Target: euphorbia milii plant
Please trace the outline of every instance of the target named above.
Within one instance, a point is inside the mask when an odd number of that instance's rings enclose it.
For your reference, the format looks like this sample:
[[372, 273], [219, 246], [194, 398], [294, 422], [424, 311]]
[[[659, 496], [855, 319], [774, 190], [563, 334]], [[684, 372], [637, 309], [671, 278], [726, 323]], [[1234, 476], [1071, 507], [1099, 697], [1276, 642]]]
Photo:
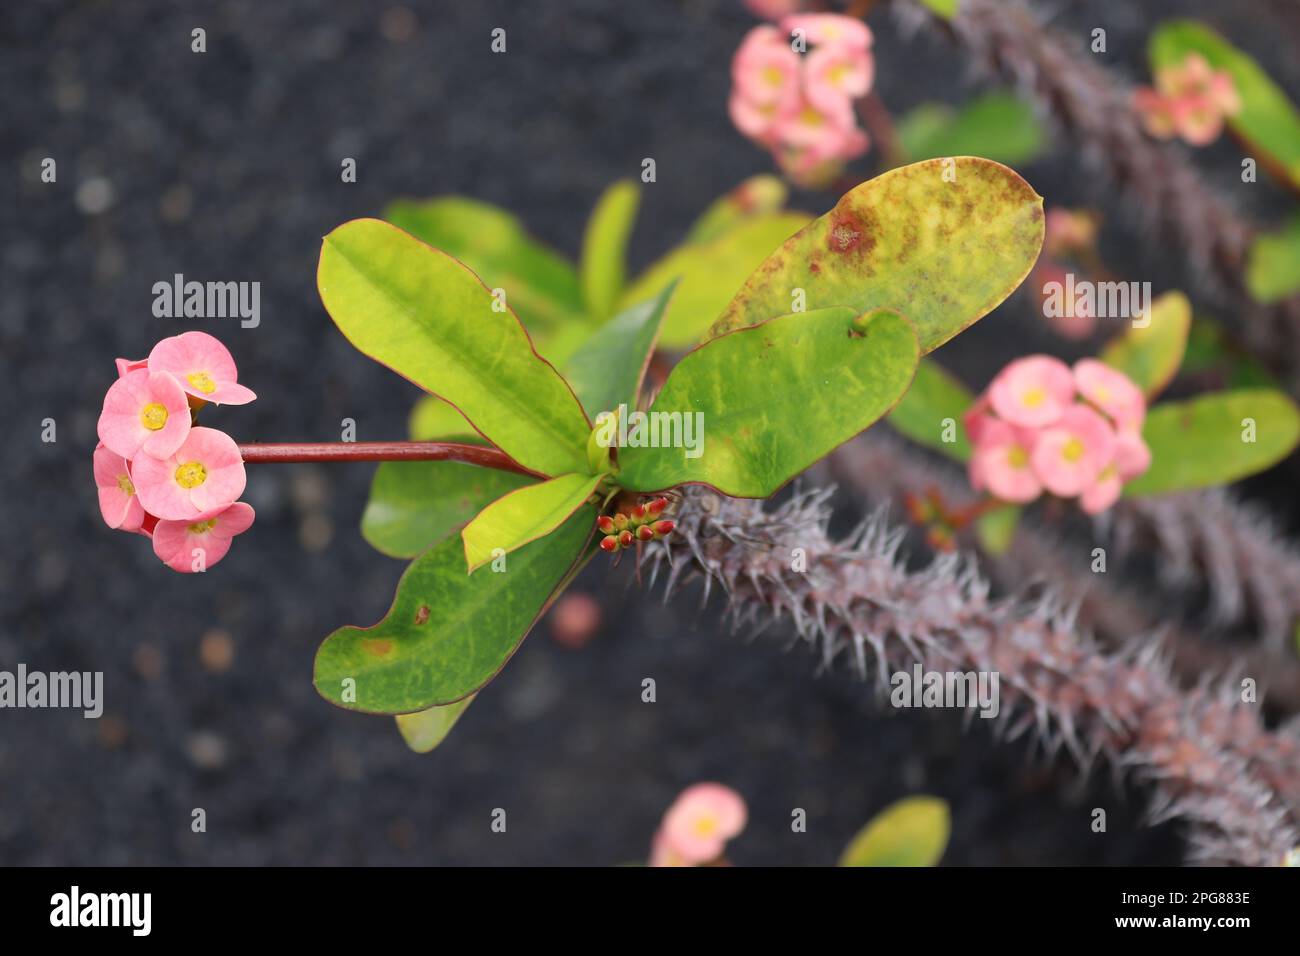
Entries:
[[[198, 426], [151, 447], [153, 404], [175, 416], [181, 391], [195, 405], [252, 398], [235, 377], [233, 359], [207, 339], [160, 343], [113, 406], [113, 424], [124, 434], [121, 459], [99, 456], [95, 473], [107, 522], [121, 528], [155, 516], [154, 549], [171, 567], [184, 566], [188, 552], [207, 548], [209, 567], [252, 520], [251, 510], [234, 502], [244, 487], [243, 462], [423, 459], [418, 481], [391, 488], [418, 517], [419, 541], [406, 528], [370, 539], [390, 553], [413, 557], [388, 614], [372, 627], [343, 627], [327, 637], [316, 656], [314, 685], [326, 699], [352, 710], [397, 715], [407, 741], [436, 742], [482, 687], [499, 672], [540, 614], [597, 551], [619, 552], [673, 533], [674, 490], [697, 483], [729, 496], [764, 498], [887, 413], [908, 390], [921, 357], [985, 315], [1017, 287], [1036, 260], [1044, 234], [1041, 198], [1013, 171], [992, 161], [962, 157], [897, 168], [850, 191], [827, 214], [808, 223], [762, 262], [716, 319], [694, 348], [650, 391], [644, 380], [661, 324], [674, 302], [674, 281], [612, 315], [556, 367], [539, 350], [508, 304], [511, 287], [490, 289], [464, 263], [381, 220], [348, 221], [325, 237], [318, 270], [320, 299], [353, 346], [442, 400], [428, 441], [319, 445], [238, 445], [218, 431]], [[663, 422], [701, 421], [703, 444], [608, 439], [613, 429], [596, 425], [621, 408]], [[619, 301], [623, 274], [607, 269], [584, 274], [583, 290], [594, 303]], [[391, 491], [377, 482], [373, 504]]]

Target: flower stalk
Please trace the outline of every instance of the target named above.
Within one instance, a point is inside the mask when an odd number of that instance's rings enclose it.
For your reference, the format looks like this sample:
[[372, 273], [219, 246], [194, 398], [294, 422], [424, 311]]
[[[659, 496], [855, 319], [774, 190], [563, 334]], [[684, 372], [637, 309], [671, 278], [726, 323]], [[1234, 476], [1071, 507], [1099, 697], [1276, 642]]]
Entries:
[[248, 464], [322, 462], [439, 461], [457, 461], [529, 476], [536, 475], [498, 449], [461, 443], [420, 441], [377, 441], [367, 442], [291, 443], [246, 443], [238, 446], [243, 461]]

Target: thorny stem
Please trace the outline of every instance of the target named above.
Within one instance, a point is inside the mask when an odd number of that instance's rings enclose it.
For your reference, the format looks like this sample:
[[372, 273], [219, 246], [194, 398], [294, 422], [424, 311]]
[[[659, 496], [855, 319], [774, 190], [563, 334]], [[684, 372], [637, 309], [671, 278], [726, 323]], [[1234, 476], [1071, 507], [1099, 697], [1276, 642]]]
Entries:
[[246, 464], [267, 463], [393, 461], [457, 461], [529, 476], [536, 476], [535, 472], [525, 468], [498, 449], [460, 443], [434, 442], [392, 441], [386, 442], [276, 443], [250, 443], [237, 446]]

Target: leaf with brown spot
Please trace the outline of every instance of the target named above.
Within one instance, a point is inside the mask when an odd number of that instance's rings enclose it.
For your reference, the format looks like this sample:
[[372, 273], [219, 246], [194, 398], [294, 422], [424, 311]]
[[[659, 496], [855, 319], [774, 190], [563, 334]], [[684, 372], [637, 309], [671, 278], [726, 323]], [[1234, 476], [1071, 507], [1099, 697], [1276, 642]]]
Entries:
[[1037, 259], [1043, 238], [1042, 198], [1011, 168], [972, 156], [953, 159], [954, 181], [944, 181], [945, 160], [936, 159], [901, 167], [862, 184], [845, 194], [832, 210], [793, 235], [754, 272], [708, 332], [711, 338], [788, 313], [795, 288], [805, 290], [807, 311], [845, 305], [857, 312], [886, 307], [906, 315], [916, 327], [923, 352], [932, 351], [996, 307], [1021, 283]]

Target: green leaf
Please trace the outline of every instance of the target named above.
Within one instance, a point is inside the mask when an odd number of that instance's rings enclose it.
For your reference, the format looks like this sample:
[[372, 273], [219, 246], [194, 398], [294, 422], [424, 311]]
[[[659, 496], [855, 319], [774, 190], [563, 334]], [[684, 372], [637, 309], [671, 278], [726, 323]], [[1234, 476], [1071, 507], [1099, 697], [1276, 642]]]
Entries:
[[950, 835], [950, 815], [947, 803], [941, 799], [932, 797], [914, 797], [901, 800], [882, 811], [860, 830], [843, 852], [838, 865], [842, 867], [926, 867], [935, 865], [943, 855]]
[[1100, 354], [1100, 360], [1127, 375], [1150, 397], [1162, 391], [1177, 373], [1185, 355], [1191, 322], [1191, 305], [1184, 294], [1174, 291], [1161, 295], [1152, 302], [1148, 324], [1142, 327], [1133, 326], [1109, 342]]
[[1198, 316], [1193, 319], [1185, 357], [1180, 371], [1186, 375], [1207, 379], [1217, 387], [1232, 389], [1247, 388], [1277, 388], [1278, 383], [1275, 377], [1246, 349], [1231, 339], [1220, 323], [1208, 317]]
[[729, 193], [713, 202], [697, 219], [688, 232], [686, 242], [691, 243], [704, 243], [717, 238], [748, 219], [757, 216], [778, 211], [783, 207], [789, 192], [783, 180], [771, 174], [760, 174], [747, 179]]
[[428, 753], [440, 745], [476, 696], [472, 694], [454, 703], [410, 714], [398, 714], [395, 718], [399, 730], [408, 747], [418, 753]]
[[361, 524], [363, 537], [380, 552], [393, 557], [411, 558], [470, 520], [493, 501], [514, 490], [535, 483], [533, 478], [453, 461], [381, 462], [375, 474]]
[[1190, 52], [1200, 53], [1212, 67], [1227, 71], [1231, 76], [1241, 100], [1241, 108], [1237, 115], [1226, 118], [1227, 125], [1258, 153], [1261, 164], [1295, 184], [1300, 184], [1300, 118], [1295, 107], [1283, 91], [1251, 57], [1237, 48], [1212, 29], [1194, 20], [1180, 19], [1163, 23], [1152, 35], [1149, 44], [1149, 56], [1153, 71], [1182, 64]]
[[322, 301], [341, 331], [358, 350], [454, 405], [484, 436], [524, 467], [550, 476], [585, 469], [585, 442], [591, 427], [575, 396], [555, 369], [533, 350], [530, 340], [513, 312], [495, 310], [496, 301], [475, 275], [460, 262], [380, 220], [360, 219], [343, 224], [324, 238], [317, 280]]
[[989, 511], [979, 517], [975, 524], [975, 531], [981, 546], [988, 553], [995, 556], [1004, 554], [1011, 546], [1022, 511], [1019, 505], [1004, 504]]
[[549, 534], [569, 519], [595, 490], [603, 476], [574, 473], [560, 476], [548, 481], [517, 488], [488, 505], [462, 529], [466, 563], [470, 573], [493, 559], [496, 549], [508, 553]]
[[1300, 217], [1292, 219], [1284, 229], [1272, 234], [1261, 234], [1254, 239], [1248, 251], [1246, 282], [1251, 295], [1255, 300], [1265, 304], [1272, 304], [1288, 297], [1300, 290]]
[[599, 328], [569, 359], [564, 374], [593, 421], [600, 412], [616, 410], [621, 402], [634, 408], [644, 375], [651, 356], [664, 312], [673, 294], [675, 284], [670, 284], [653, 298], [625, 308], [614, 318]]
[[[1168, 493], [1226, 484], [1267, 469], [1290, 454], [1300, 440], [1300, 410], [1287, 395], [1274, 390], [1258, 389], [1212, 393], [1188, 401], [1161, 403], [1148, 412], [1142, 435], [1152, 451], [1152, 464], [1147, 472], [1125, 485], [1124, 494], [1128, 497]], [[1247, 440], [1253, 422], [1254, 441]]]
[[958, 13], [960, 0], [920, 0], [921, 4], [945, 19], [951, 20]]
[[[735, 497], [767, 497], [808, 466], [871, 425], [896, 402], [911, 382], [919, 354], [914, 327], [897, 313], [881, 310], [859, 317], [847, 307], [784, 315], [760, 326], [738, 330], [714, 340], [686, 355], [673, 370], [650, 410], [649, 422], [658, 421], [661, 444], [671, 416], [677, 416], [683, 436], [687, 425], [701, 420], [703, 428], [692, 432], [695, 447], [623, 447], [618, 450], [619, 484], [632, 491], [662, 490], [683, 483], [704, 483]], [[637, 437], [632, 421], [628, 420], [629, 440]]]
[[496, 206], [463, 197], [450, 196], [424, 200], [396, 200], [385, 209], [383, 218], [428, 244], [462, 261], [491, 288], [503, 288], [512, 308], [532, 334], [537, 334], [585, 317], [577, 274], [573, 265], [529, 235], [516, 217]]
[[1022, 164], [1031, 161], [1040, 154], [1048, 138], [1032, 107], [1013, 93], [995, 92], [981, 96], [957, 110], [940, 103], [924, 103], [910, 111], [901, 119], [897, 127], [897, 135], [904, 154], [911, 161], [962, 155], [972, 155], [1008, 164]]
[[[931, 360], [923, 360], [918, 364], [912, 385], [888, 416], [887, 422], [901, 433], [917, 442], [963, 462], [969, 459], [972, 450], [961, 419], [975, 400], [965, 386]], [[943, 440], [949, 432], [955, 437], [953, 441]], [[951, 418], [952, 426], [946, 423]]]
[[[664, 320], [661, 338], [663, 347], [677, 349], [696, 343], [722, 309], [726, 307], [745, 281], [773, 250], [810, 221], [808, 215], [796, 212], [777, 212], [750, 218], [708, 242], [678, 247], [649, 267], [635, 282], [624, 297], [624, 303], [640, 301], [654, 294], [668, 282], [680, 277], [681, 283]], [[787, 292], [781, 312], [788, 312], [793, 307]]]
[[554, 533], [523, 547], [508, 558], [506, 570], [467, 575], [460, 536], [447, 537], [414, 560], [400, 579], [392, 608], [380, 622], [369, 628], [346, 626], [326, 637], [315, 657], [314, 683], [319, 693], [332, 703], [356, 711], [390, 714], [411, 713], [459, 701], [491, 680], [517, 648], [570, 571], [585, 556], [597, 513], [585, 506]]
[[874, 308], [891, 308], [907, 316], [916, 327], [924, 354], [930, 352], [993, 309], [1019, 285], [1036, 261], [1044, 236], [1042, 198], [1012, 169], [981, 158], [959, 157], [922, 162], [892, 170], [851, 190], [826, 214], [799, 231], [759, 266], [709, 332], [714, 336], [789, 312], [792, 290], [804, 288], [808, 310], [845, 305], [859, 312]]
[[414, 406], [408, 421], [408, 431], [411, 441], [455, 440], [462, 443], [487, 444], [468, 421], [454, 407], [435, 395], [425, 395]]
[[583, 242], [580, 271], [581, 288], [587, 313], [594, 319], [602, 320], [612, 314], [624, 286], [626, 266], [626, 248], [639, 204], [639, 190], [633, 181], [623, 180], [610, 186], [600, 198], [587, 225]]

